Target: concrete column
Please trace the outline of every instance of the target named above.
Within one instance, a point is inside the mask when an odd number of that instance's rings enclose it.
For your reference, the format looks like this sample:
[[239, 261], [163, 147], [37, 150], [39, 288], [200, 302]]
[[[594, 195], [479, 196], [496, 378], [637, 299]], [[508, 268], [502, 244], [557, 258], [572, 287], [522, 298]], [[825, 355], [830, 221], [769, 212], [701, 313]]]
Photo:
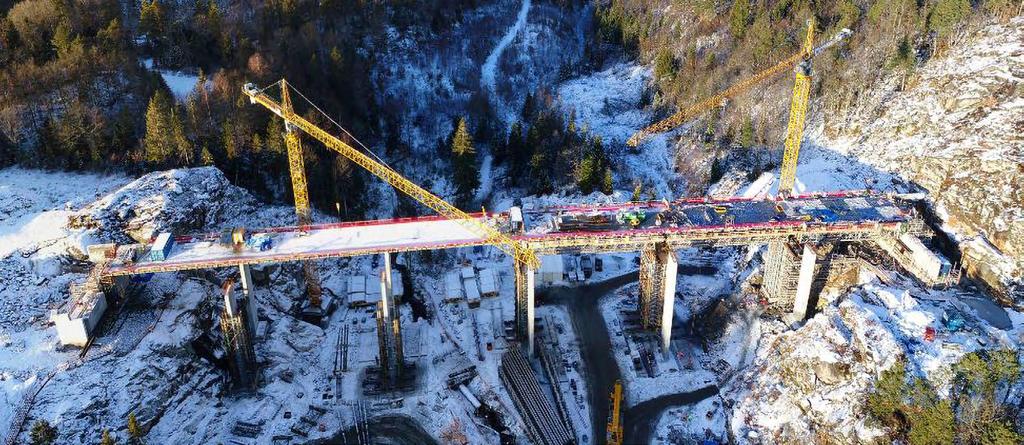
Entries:
[[799, 271], [798, 280], [794, 300], [793, 313], [795, 317], [801, 320], [805, 318], [807, 314], [811, 291], [813, 282], [815, 278], [815, 269], [817, 261], [817, 253], [810, 246], [805, 244], [803, 248]]
[[383, 253], [384, 267], [384, 279], [387, 285], [388, 293], [389, 298], [394, 299], [393, 290], [391, 257], [391, 253]]
[[514, 263], [515, 273], [515, 279], [516, 333], [518, 340], [526, 342], [529, 356], [533, 356], [534, 346], [534, 332], [535, 300], [534, 296], [535, 286], [535, 277], [533, 268], [527, 265]]
[[663, 353], [667, 353], [671, 336], [675, 292], [678, 270], [678, 260], [674, 252], [665, 244], [647, 246], [641, 253], [641, 259], [639, 279], [640, 283], [639, 309], [643, 325], [647, 329], [660, 332], [660, 342]]
[[663, 353], [668, 353], [671, 334], [674, 311], [674, 301], [678, 270], [678, 259], [674, 252], [666, 249], [659, 253], [659, 261], [663, 276], [661, 289], [662, 293], [661, 318], [661, 344]]
[[251, 266], [247, 264], [239, 265], [240, 279], [242, 286], [243, 294], [245, 302], [243, 306], [246, 313], [247, 324], [251, 332], [255, 335], [258, 322], [258, 317], [257, 304], [253, 294], [254, 287], [252, 277]]

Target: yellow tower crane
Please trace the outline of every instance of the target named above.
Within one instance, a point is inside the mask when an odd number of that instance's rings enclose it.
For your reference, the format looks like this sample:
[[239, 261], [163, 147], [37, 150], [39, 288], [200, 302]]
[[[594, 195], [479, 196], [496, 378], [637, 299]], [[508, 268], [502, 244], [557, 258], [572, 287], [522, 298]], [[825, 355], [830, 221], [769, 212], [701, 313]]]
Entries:
[[[285, 120], [285, 138], [296, 213], [299, 225], [302, 230], [312, 223], [311, 210], [308, 198], [308, 188], [304, 166], [303, 150], [297, 129], [291, 123]], [[319, 274], [314, 263], [306, 260], [302, 265], [310, 307], [315, 310], [321, 307], [321, 298], [322, 290], [320, 284]], [[287, 88], [281, 88], [281, 108], [292, 114], [293, 110], [290, 94]]]
[[800, 146], [802, 139], [811, 82], [811, 59], [852, 35], [852, 31], [844, 29], [831, 39], [818, 47], [814, 47], [814, 23], [811, 19], [808, 23], [807, 33], [801, 51], [771, 67], [737, 83], [715, 95], [681, 110], [672, 115], [641, 130], [630, 137], [626, 144], [636, 147], [648, 136], [670, 130], [687, 122], [699, 114], [720, 106], [725, 100], [748, 90], [754, 86], [795, 66], [796, 77], [781, 171], [779, 190], [780, 194], [790, 194], [795, 180], [796, 165]]
[[[365, 154], [294, 112], [290, 102], [289, 83], [283, 79], [278, 82], [282, 93], [282, 101], [277, 101], [265, 93], [266, 88], [260, 89], [250, 82], [243, 86], [243, 91], [252, 103], [261, 105], [276, 114], [284, 120], [289, 131], [289, 155], [293, 146], [299, 147], [297, 129], [304, 132], [389, 184], [398, 190], [413, 198], [444, 217], [456, 221], [467, 230], [485, 240], [487, 244], [494, 246], [511, 255], [515, 261], [535, 269], [539, 266], [539, 260], [535, 254], [524, 242], [513, 240], [493, 227], [478, 220], [407, 179], [391, 168]], [[293, 167], [293, 184], [295, 180], [295, 168], [302, 169], [301, 158]], [[306, 208], [308, 214], [308, 199], [304, 197]], [[299, 212], [298, 197], [296, 192], [297, 213]], [[301, 182], [305, 183], [303, 172]]]
[[613, 391], [610, 396], [611, 402], [611, 407], [609, 415], [609, 420], [607, 426], [607, 441], [608, 445], [622, 445], [624, 438], [624, 428], [622, 420], [622, 384], [621, 380], [617, 380], [614, 384]]

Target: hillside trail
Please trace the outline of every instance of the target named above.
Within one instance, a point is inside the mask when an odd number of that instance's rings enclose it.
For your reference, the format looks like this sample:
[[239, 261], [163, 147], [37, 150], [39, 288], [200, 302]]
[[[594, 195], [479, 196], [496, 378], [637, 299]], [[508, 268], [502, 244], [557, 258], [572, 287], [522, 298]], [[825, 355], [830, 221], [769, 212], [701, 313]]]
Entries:
[[[531, 0], [523, 0], [517, 15], [516, 21], [507, 31], [485, 60], [481, 69], [480, 86], [487, 89], [493, 105], [498, 112], [502, 113], [505, 108], [496, 90], [496, 79], [499, 61], [502, 55], [526, 24], [530, 9], [532, 5]], [[493, 156], [491, 150], [488, 148], [482, 151], [482, 159], [480, 167], [480, 186], [475, 193], [475, 200], [482, 205], [487, 204], [493, 190], [492, 183]]]

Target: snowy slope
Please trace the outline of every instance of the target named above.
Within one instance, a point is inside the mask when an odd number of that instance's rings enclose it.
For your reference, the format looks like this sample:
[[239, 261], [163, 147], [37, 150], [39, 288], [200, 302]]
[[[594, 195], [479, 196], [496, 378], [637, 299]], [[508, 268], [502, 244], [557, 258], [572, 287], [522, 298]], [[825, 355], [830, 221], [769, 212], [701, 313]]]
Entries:
[[75, 210], [99, 196], [127, 182], [125, 177], [85, 174], [51, 173], [15, 168], [0, 170], [0, 274], [3, 278], [0, 282], [0, 433], [9, 424], [22, 395], [38, 378], [35, 373], [51, 368], [63, 361], [63, 356], [55, 351], [56, 340], [51, 331], [43, 326], [49, 310], [63, 304], [67, 297], [67, 285], [77, 277], [84, 277], [84, 269], [77, 269], [70, 254], [80, 254], [84, 237], [81, 231], [66, 229], [67, 218]]
[[[855, 168], [835, 176], [855, 176], [867, 166], [878, 171], [882, 177], [878, 188], [886, 189], [887, 175], [893, 175], [927, 189], [949, 230], [965, 241], [975, 237], [984, 238], [975, 249], [985, 250], [985, 244], [994, 247], [994, 256], [1001, 258], [1003, 272], [977, 271], [986, 281], [1007, 283], [1024, 280], [1024, 90], [1024, 16], [1003, 24], [991, 24], [974, 33], [963, 43], [930, 60], [906, 80], [906, 87], [901, 90], [902, 73], [890, 73], [857, 101], [856, 105], [843, 109], [831, 107], [816, 113], [812, 109], [808, 140], [811, 145], [825, 147], [839, 155], [855, 160]], [[806, 174], [806, 165], [801, 165], [798, 176]], [[802, 164], [814, 161], [801, 157]]]

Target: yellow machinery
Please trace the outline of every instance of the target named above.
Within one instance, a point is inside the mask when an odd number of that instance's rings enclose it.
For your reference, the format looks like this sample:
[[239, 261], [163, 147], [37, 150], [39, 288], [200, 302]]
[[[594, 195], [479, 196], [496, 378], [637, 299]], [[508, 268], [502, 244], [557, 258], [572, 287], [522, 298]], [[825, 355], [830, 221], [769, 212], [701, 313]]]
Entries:
[[617, 380], [614, 385], [613, 391], [610, 396], [611, 402], [611, 407], [609, 415], [609, 420], [607, 426], [607, 441], [608, 445], [622, 445], [624, 438], [624, 430], [622, 420], [622, 385], [621, 380]]
[[[282, 102], [276, 101], [265, 93], [266, 88], [260, 89], [250, 83], [243, 87], [243, 93], [249, 97], [251, 102], [260, 104], [284, 119], [289, 132], [287, 136], [289, 155], [292, 171], [293, 185], [296, 180], [296, 169], [302, 170], [301, 151], [296, 130], [301, 130], [386, 182], [398, 190], [413, 198], [444, 217], [458, 222], [467, 230], [484, 239], [486, 244], [497, 247], [512, 256], [516, 262], [535, 268], [539, 268], [539, 260], [532, 250], [524, 243], [513, 240], [494, 228], [478, 220], [407, 179], [389, 167], [377, 161], [295, 113], [291, 105], [289, 89], [290, 85], [283, 78], [278, 84], [282, 92]], [[303, 172], [300, 176], [306, 215], [308, 215], [308, 200], [305, 196], [305, 180]], [[296, 192], [296, 209], [302, 219], [302, 211], [299, 205], [299, 192]], [[295, 148], [297, 160], [292, 159], [293, 145]]]
[[799, 149], [802, 139], [811, 82], [811, 59], [843, 40], [849, 37], [853, 32], [845, 28], [829, 41], [816, 48], [813, 46], [814, 34], [814, 22], [809, 20], [806, 38], [801, 51], [773, 66], [728, 88], [720, 93], [677, 112], [671, 116], [639, 131], [630, 137], [626, 144], [636, 147], [648, 136], [670, 130], [683, 124], [699, 114], [722, 105], [723, 101], [744, 91], [795, 66], [796, 78], [780, 177], [779, 193], [786, 195], [791, 194], [794, 182]]

